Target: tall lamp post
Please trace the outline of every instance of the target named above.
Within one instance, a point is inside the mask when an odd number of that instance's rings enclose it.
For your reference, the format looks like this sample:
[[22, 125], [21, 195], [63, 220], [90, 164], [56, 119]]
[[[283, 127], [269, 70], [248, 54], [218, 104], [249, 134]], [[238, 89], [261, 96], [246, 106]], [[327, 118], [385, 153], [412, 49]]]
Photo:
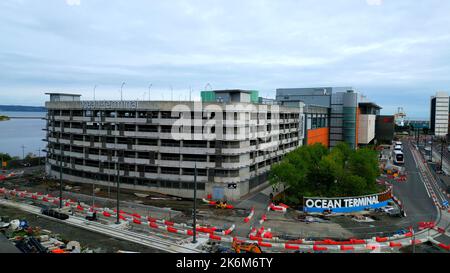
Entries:
[[121, 101], [123, 101], [123, 88], [126, 83], [124, 81], [121, 86], [121, 91], [120, 89], [121, 95]]
[[154, 84], [150, 84], [148, 88], [149, 92], [149, 93], [148, 97], [150, 102], [151, 99], [151, 89], [153, 85]]
[[42, 165], [41, 164], [41, 156], [40, 151], [42, 150], [39, 149], [37, 150], [38, 154], [38, 166]]
[[96, 91], [97, 85], [95, 85], [93, 91], [93, 99], [95, 102], [96, 98]]
[[192, 243], [197, 243], [196, 235], [196, 210], [197, 190], [197, 165], [195, 162], [194, 175], [194, 192], [193, 217], [193, 239]]
[[117, 197], [116, 203], [117, 201], [117, 210], [116, 214], [117, 214], [116, 224], [120, 224], [120, 189], [120, 160], [118, 156], [117, 169], [117, 181], [116, 186], [117, 186], [116, 190], [117, 194], [116, 199]]
[[59, 207], [61, 210], [63, 206], [62, 201], [62, 195], [63, 185], [62, 187], [63, 182], [62, 178], [63, 168], [63, 162], [62, 164], [63, 158], [63, 144], [60, 144], [60, 182], [59, 201]]
[[440, 171], [443, 172], [443, 159], [444, 147], [446, 143], [447, 142], [445, 137], [442, 137], [441, 140], [441, 152], [440, 167]]

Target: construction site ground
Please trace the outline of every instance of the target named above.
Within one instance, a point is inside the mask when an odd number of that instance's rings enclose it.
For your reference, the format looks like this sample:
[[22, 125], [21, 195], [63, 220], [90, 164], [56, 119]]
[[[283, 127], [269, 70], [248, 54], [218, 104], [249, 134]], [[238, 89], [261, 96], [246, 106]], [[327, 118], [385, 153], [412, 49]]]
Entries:
[[[379, 236], [384, 232], [393, 232], [402, 227], [402, 218], [394, 218], [384, 215], [376, 215], [376, 221], [368, 223], [362, 223], [352, 220], [350, 216], [335, 216], [319, 222], [308, 223], [301, 220], [302, 212], [295, 210], [290, 210], [285, 214], [278, 212], [267, 212], [269, 201], [270, 187], [249, 196], [234, 205], [235, 210], [222, 210], [204, 204], [201, 200], [197, 201], [198, 212], [197, 217], [197, 223], [204, 226], [209, 225], [225, 229], [234, 224], [236, 227], [232, 235], [243, 237], [248, 237], [252, 227], [259, 228], [263, 226], [266, 230], [270, 228], [274, 237], [293, 239], [302, 238], [342, 238], [363, 238]], [[154, 193], [144, 192], [148, 197], [139, 197], [135, 195], [136, 191], [120, 190], [120, 196], [121, 202], [120, 209], [125, 211], [181, 223], [192, 224], [192, 217], [193, 201]], [[59, 182], [54, 180], [44, 179], [43, 169], [32, 168], [22, 177], [2, 182], [2, 186], [35, 192], [49, 193], [55, 196], [59, 196]], [[63, 191], [63, 198], [68, 197], [92, 205], [92, 184], [77, 184], [64, 181], [62, 185], [71, 187], [70, 191]], [[116, 197], [115, 186], [111, 188], [96, 186], [95, 201], [95, 206], [116, 208]], [[255, 216], [246, 224], [243, 219], [248, 216], [252, 207], [255, 208]], [[259, 221], [265, 213], [267, 220], [260, 225]]]
[[0, 206], [0, 216], [7, 216], [10, 220], [17, 219], [21, 220], [23, 219], [27, 220], [29, 226], [35, 227], [39, 227], [42, 229], [48, 230], [55, 234], [59, 234], [63, 240], [72, 241], [78, 241], [82, 246], [90, 249], [97, 253], [114, 253], [120, 250], [127, 251], [145, 253], [162, 253], [161, 251], [141, 245], [103, 235], [67, 225], [62, 225], [58, 222], [43, 218], [36, 215], [19, 210], [10, 207]]

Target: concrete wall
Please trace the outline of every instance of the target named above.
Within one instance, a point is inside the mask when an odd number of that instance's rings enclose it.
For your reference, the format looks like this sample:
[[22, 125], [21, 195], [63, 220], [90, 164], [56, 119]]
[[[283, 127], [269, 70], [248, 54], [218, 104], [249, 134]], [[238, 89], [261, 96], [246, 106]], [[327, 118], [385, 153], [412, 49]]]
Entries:
[[358, 134], [359, 144], [367, 145], [368, 144], [375, 138], [375, 133], [376, 115], [365, 115], [361, 114], [360, 116], [359, 114], [359, 119]]

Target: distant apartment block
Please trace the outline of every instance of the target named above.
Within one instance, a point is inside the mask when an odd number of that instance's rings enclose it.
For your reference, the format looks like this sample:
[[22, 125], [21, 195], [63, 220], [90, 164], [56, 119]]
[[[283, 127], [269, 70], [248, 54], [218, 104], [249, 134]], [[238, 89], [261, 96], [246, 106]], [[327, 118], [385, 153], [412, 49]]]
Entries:
[[437, 92], [436, 95], [431, 98], [430, 122], [431, 129], [435, 136], [441, 136], [439, 137], [446, 136], [449, 132], [449, 117], [450, 109], [449, 105], [450, 103], [450, 99], [448, 93], [444, 92]]

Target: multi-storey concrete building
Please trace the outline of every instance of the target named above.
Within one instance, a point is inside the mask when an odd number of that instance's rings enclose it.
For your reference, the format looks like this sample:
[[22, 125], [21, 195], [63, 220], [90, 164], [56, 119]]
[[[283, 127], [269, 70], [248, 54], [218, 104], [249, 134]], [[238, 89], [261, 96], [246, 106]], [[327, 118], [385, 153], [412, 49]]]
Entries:
[[193, 197], [194, 182], [194, 174], [197, 169], [197, 186], [199, 198], [211, 193], [215, 199], [225, 198], [235, 200], [259, 188], [267, 182], [267, 174], [272, 164], [280, 161], [285, 154], [297, 148], [303, 142], [298, 132], [301, 127], [300, 108], [260, 104], [247, 99], [255, 93], [239, 90], [227, 90], [214, 93], [221, 101], [187, 102], [145, 101], [81, 101], [79, 95], [50, 94], [50, 101], [45, 104], [48, 110], [47, 121], [47, 172], [50, 176], [59, 177], [61, 169], [64, 180], [82, 183], [92, 183], [105, 186], [115, 186], [119, 178], [121, 188], [139, 191], [149, 191], [189, 198]]
[[437, 92], [436, 95], [431, 98], [431, 107], [430, 124], [432, 132], [437, 136], [446, 136], [449, 132], [449, 123], [450, 99], [448, 93], [444, 92]]

